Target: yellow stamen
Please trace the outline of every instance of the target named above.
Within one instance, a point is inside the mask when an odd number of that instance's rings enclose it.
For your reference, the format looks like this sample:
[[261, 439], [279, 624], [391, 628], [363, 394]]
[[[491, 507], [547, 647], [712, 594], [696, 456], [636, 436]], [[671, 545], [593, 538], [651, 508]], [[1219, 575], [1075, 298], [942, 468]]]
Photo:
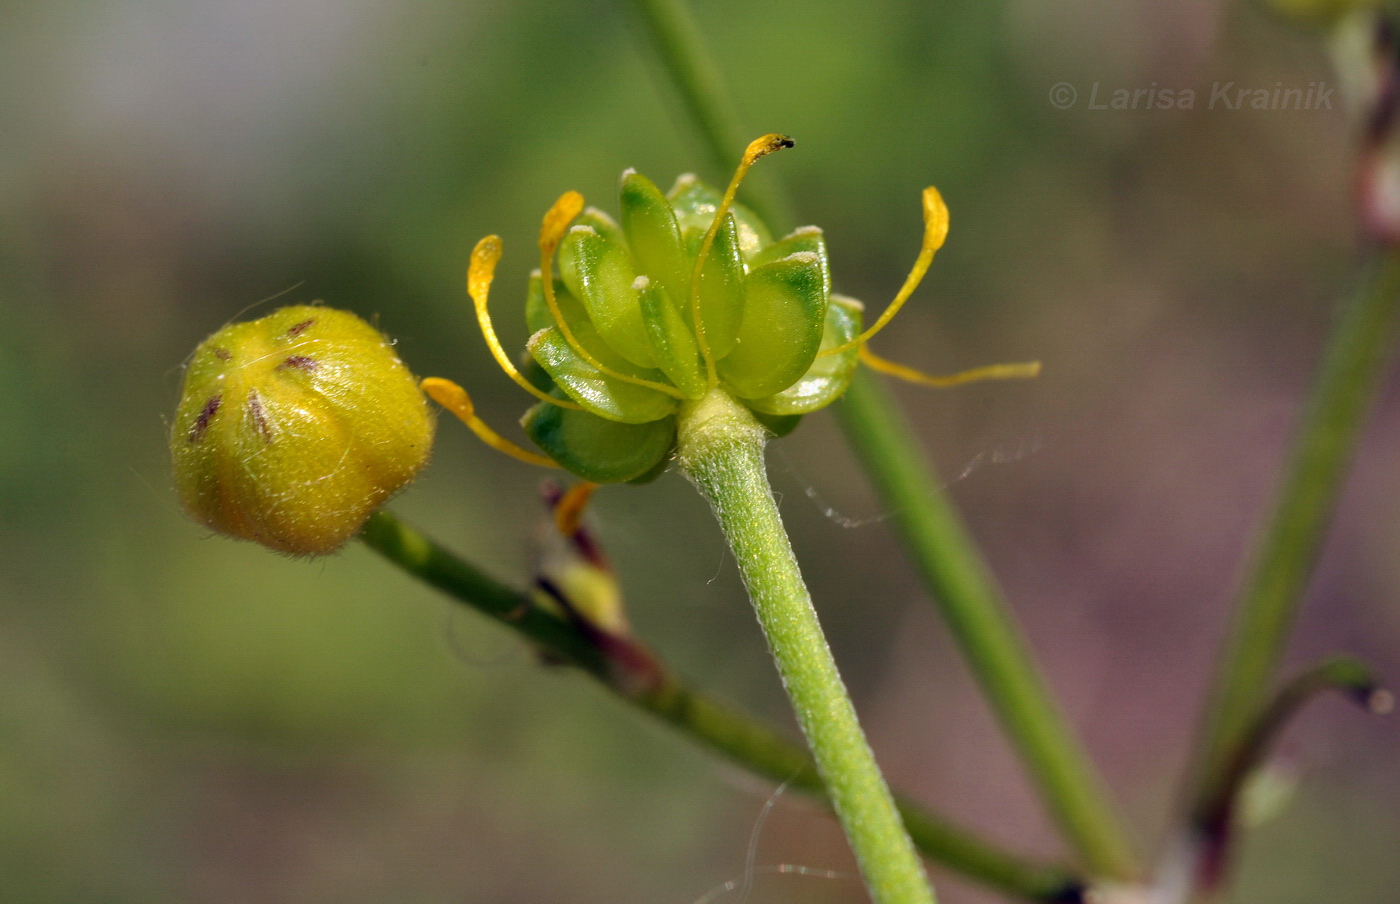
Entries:
[[451, 381], [440, 378], [426, 378], [420, 382], [421, 389], [439, 404], [457, 417], [487, 445], [494, 449], [528, 464], [549, 468], [561, 467], [551, 459], [524, 449], [498, 434], [475, 414], [473, 403], [465, 390]]
[[587, 481], [582, 481], [573, 485], [561, 496], [554, 509], [554, 518], [556, 527], [561, 535], [567, 538], [575, 536], [579, 532], [582, 515], [594, 492], [598, 489], [600, 485]]
[[1039, 361], [984, 366], [948, 375], [930, 375], [878, 356], [866, 346], [861, 346], [859, 353], [861, 362], [878, 372], [916, 384], [938, 388], [946, 388], [974, 382], [989, 380], [1033, 378], [1039, 375], [1042, 366]]
[[569, 225], [583, 209], [584, 197], [576, 191], [569, 191], [560, 196], [544, 217], [539, 235], [542, 286], [546, 303], [558, 328], [571, 348], [590, 365], [609, 377], [656, 390], [681, 399], [687, 398], [681, 391], [672, 386], [624, 374], [601, 363], [578, 341], [565, 320], [554, 290], [552, 265], [553, 257]]
[[503, 348], [495, 332], [488, 310], [489, 291], [497, 264], [502, 254], [502, 242], [498, 236], [490, 235], [480, 240], [472, 251], [467, 280], [467, 291], [473, 301], [481, 332], [493, 356], [498, 364], [514, 382], [537, 398], [563, 408], [582, 410], [577, 404], [551, 396], [537, 388], [521, 375]]
[[923, 190], [922, 201], [925, 230], [920, 253], [905, 282], [895, 298], [871, 327], [850, 342], [818, 352], [820, 356], [836, 354], [865, 343], [886, 326], [899, 311], [919, 285], [932, 262], [935, 254], [945, 242], [949, 227], [949, 215], [947, 207], [937, 189], [931, 186]]
[[790, 137], [774, 133], [770, 133], [755, 140], [749, 144], [716, 211], [714, 219], [702, 242], [693, 272], [691, 290], [691, 311], [698, 347], [706, 365], [708, 386], [711, 390], [718, 383], [716, 364], [705, 333], [700, 304], [700, 281], [703, 268], [725, 218], [733, 203], [740, 184], [751, 166], [759, 159], [777, 150], [794, 147], [795, 143]]

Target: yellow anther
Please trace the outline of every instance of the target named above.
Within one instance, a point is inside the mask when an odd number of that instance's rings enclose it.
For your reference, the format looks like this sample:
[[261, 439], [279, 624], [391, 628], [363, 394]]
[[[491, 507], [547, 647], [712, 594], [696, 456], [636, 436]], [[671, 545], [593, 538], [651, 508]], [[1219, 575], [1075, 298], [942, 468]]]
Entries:
[[472, 401], [464, 389], [451, 381], [440, 378], [426, 378], [420, 382], [421, 389], [439, 404], [457, 417], [488, 446], [528, 464], [549, 468], [561, 467], [551, 459], [524, 449], [498, 434], [476, 415]]
[[949, 213], [946, 205], [937, 189], [931, 186], [923, 190], [922, 201], [925, 230], [920, 253], [906, 280], [895, 298], [873, 325], [851, 341], [819, 352], [819, 357], [836, 354], [865, 343], [886, 326], [899, 311], [919, 285], [931, 264], [935, 254], [945, 242], [949, 227]]
[[467, 280], [467, 290], [473, 301], [480, 328], [484, 338], [496, 361], [512, 380], [535, 397], [563, 408], [582, 410], [577, 404], [551, 396], [537, 388], [521, 375], [505, 351], [496, 334], [488, 310], [489, 290], [494, 277], [494, 272], [503, 250], [499, 236], [491, 235], [480, 240], [472, 251]]
[[873, 370], [911, 383], [938, 388], [946, 388], [974, 382], [990, 380], [1033, 378], [1039, 375], [1042, 366], [1039, 361], [984, 366], [948, 375], [931, 375], [880, 357], [862, 345], [859, 352], [860, 360]]
[[795, 143], [790, 137], [775, 133], [770, 133], [755, 140], [749, 144], [716, 211], [713, 221], [702, 242], [693, 272], [691, 287], [691, 312], [698, 346], [706, 366], [709, 389], [713, 389], [717, 382], [716, 364], [705, 333], [700, 304], [700, 282], [702, 270], [715, 241], [719, 230], [734, 201], [738, 189], [749, 168], [759, 159], [777, 150], [794, 147]]
[[554, 519], [556, 528], [561, 535], [567, 538], [575, 536], [579, 531], [582, 516], [594, 492], [598, 489], [599, 485], [588, 481], [582, 481], [571, 486], [560, 498], [554, 508]]
[[560, 196], [544, 217], [539, 235], [541, 280], [545, 300], [557, 327], [575, 353], [600, 372], [615, 379], [656, 390], [681, 399], [687, 399], [684, 393], [672, 386], [624, 374], [602, 363], [579, 342], [563, 316], [553, 285], [553, 257], [569, 225], [583, 210], [584, 197], [576, 191], [569, 191]]
[[585, 203], [584, 197], [578, 192], [570, 190], [561, 195], [547, 212], [543, 220], [539, 236], [539, 245], [542, 252], [548, 256], [552, 255], [570, 224], [583, 210]]

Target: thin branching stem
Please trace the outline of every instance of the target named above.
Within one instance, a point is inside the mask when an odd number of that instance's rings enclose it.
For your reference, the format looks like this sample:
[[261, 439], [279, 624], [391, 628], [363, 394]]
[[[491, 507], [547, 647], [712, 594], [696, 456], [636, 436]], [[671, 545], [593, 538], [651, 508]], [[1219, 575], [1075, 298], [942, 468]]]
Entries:
[[1218, 673], [1195, 763], [1194, 806], [1220, 784], [1221, 773], [1230, 768], [1231, 752], [1239, 748], [1260, 707], [1296, 616], [1375, 392], [1389, 361], [1400, 303], [1400, 252], [1391, 251], [1374, 263], [1340, 311], [1330, 338], [1293, 449], [1288, 470], [1241, 590]]
[[1388, 713], [1393, 704], [1393, 696], [1379, 685], [1370, 666], [1351, 657], [1331, 657], [1309, 668], [1286, 682], [1246, 728], [1237, 747], [1229, 753], [1225, 767], [1216, 774], [1214, 786], [1205, 789], [1189, 822], [1197, 850], [1196, 886], [1203, 891], [1216, 891], [1224, 880], [1233, 846], [1239, 804], [1249, 780], [1264, 763], [1281, 733], [1310, 701], [1328, 691], [1340, 693], [1368, 711], [1377, 714]]
[[[552, 660], [587, 672], [615, 695], [756, 774], [825, 799], [825, 789], [808, 752], [757, 721], [692, 688], [668, 670], [645, 647], [630, 637], [605, 637], [538, 605], [530, 595], [500, 583], [386, 510], [377, 512], [362, 529], [360, 540], [403, 571], [527, 638]], [[910, 836], [920, 851], [948, 868], [1009, 895], [1043, 904], [1072, 904], [1082, 899], [1085, 883], [1069, 869], [1037, 863], [1008, 852], [898, 794], [895, 799]]]

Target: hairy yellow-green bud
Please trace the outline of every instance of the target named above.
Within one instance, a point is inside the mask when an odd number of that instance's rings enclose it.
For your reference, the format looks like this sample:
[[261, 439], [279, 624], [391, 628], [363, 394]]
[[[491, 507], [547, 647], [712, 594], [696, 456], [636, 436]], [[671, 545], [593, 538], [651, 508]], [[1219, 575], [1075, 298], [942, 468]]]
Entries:
[[175, 480], [182, 503], [197, 520], [221, 534], [252, 540], [290, 555], [318, 555], [335, 551], [356, 533], [367, 517], [414, 477], [427, 460], [435, 425], [416, 380], [381, 333], [353, 314], [323, 307], [294, 305], [255, 321], [230, 325], [206, 339], [192, 355], [170, 437]]

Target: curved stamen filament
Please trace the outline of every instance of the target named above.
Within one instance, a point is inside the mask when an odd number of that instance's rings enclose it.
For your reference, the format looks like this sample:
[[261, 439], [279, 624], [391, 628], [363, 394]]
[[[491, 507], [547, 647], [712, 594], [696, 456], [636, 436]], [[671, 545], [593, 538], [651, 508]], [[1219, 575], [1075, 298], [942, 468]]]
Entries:
[[582, 410], [578, 404], [551, 396], [537, 388], [521, 375], [503, 348], [495, 332], [488, 310], [489, 292], [496, 266], [502, 254], [502, 242], [498, 236], [490, 235], [479, 241], [472, 252], [467, 279], [467, 289], [474, 305], [481, 332], [497, 363], [515, 383], [537, 398], [563, 408]]
[[919, 285], [932, 262], [935, 254], [944, 244], [949, 229], [949, 216], [947, 207], [937, 189], [931, 186], [924, 190], [922, 200], [925, 231], [919, 255], [905, 282], [894, 299], [873, 325], [851, 341], [819, 352], [819, 357], [836, 354], [865, 343], [886, 326], [899, 311]]
[[497, 433], [475, 414], [473, 403], [465, 390], [451, 381], [440, 378], [426, 378], [420, 382], [420, 388], [440, 405], [456, 416], [488, 446], [525, 463], [547, 468], [561, 467], [551, 459], [524, 449]]
[[545, 300], [557, 327], [573, 351], [589, 364], [608, 377], [656, 390], [683, 400], [687, 398], [684, 393], [672, 386], [625, 374], [603, 364], [580, 343], [565, 320], [554, 290], [552, 264], [554, 255], [569, 225], [583, 209], [584, 197], [576, 191], [569, 191], [560, 196], [544, 217], [539, 236], [541, 281]]
[[991, 380], [1033, 378], [1039, 375], [1041, 368], [1040, 361], [989, 365], [947, 375], [930, 375], [878, 356], [863, 344], [859, 350], [860, 361], [878, 372], [912, 383], [937, 388], [946, 388], [974, 382]]
[[572, 485], [560, 498], [554, 508], [554, 519], [556, 528], [561, 535], [567, 538], [572, 538], [579, 532], [582, 516], [594, 492], [599, 488], [598, 484], [585, 480]]
[[718, 382], [716, 364], [707, 339], [701, 314], [700, 295], [700, 283], [702, 270], [715, 241], [719, 230], [733, 203], [740, 184], [751, 166], [759, 159], [777, 150], [794, 147], [795, 143], [789, 136], [772, 133], [755, 140], [749, 144], [716, 211], [714, 219], [701, 244], [692, 276], [690, 303], [697, 344], [706, 366], [708, 387], [712, 390]]

